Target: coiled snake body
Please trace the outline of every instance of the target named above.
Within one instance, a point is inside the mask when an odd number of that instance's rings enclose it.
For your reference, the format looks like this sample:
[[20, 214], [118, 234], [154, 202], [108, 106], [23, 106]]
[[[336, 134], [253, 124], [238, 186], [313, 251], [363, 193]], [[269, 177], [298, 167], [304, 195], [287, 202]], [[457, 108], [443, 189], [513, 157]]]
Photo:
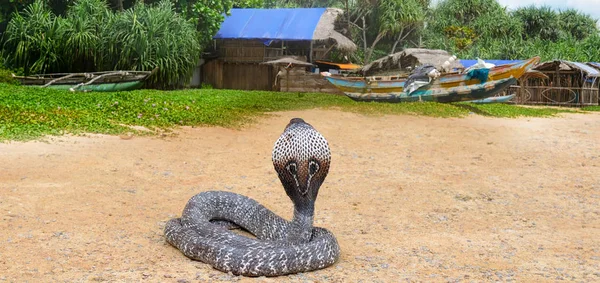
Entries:
[[[239, 275], [254, 276], [275, 276], [315, 270], [332, 265], [340, 256], [339, 246], [333, 234], [324, 228], [313, 227], [314, 204], [320, 187], [328, 173], [331, 158], [328, 143], [322, 135], [302, 119], [296, 118], [291, 120], [275, 144], [273, 151], [273, 165], [286, 192], [294, 204], [294, 213], [292, 221], [285, 220], [250, 198], [230, 192], [214, 191], [200, 193], [191, 198], [184, 209], [181, 218], [172, 219], [166, 223], [165, 234], [167, 242], [177, 248], [187, 257], [207, 263], [219, 270]], [[227, 229], [238, 226], [253, 234], [256, 239], [243, 236]]]

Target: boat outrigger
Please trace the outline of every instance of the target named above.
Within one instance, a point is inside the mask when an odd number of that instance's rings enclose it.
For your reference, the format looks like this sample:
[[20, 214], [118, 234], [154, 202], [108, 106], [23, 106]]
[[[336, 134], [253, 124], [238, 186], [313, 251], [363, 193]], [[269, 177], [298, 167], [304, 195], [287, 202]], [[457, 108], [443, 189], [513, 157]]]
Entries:
[[20, 81], [22, 85], [64, 90], [89, 92], [90, 91], [103, 92], [126, 91], [140, 88], [146, 79], [158, 71], [158, 67], [150, 71], [114, 71], [98, 72], [76, 73], [64, 73], [44, 74], [24, 76], [17, 76], [13, 74], [14, 78]]
[[482, 99], [470, 101], [472, 103], [479, 104], [483, 104], [502, 103], [506, 103], [515, 97], [515, 94], [509, 94], [511, 95], [495, 96], [494, 96]]

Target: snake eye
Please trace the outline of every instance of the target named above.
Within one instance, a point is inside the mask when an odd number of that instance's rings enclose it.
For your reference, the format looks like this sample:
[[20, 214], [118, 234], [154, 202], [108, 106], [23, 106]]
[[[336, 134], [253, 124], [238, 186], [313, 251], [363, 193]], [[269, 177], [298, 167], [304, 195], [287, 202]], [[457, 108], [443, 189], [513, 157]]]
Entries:
[[318, 163], [314, 162], [315, 161], [310, 161], [309, 167], [309, 171], [310, 175], [314, 175], [319, 169], [319, 167]]
[[297, 167], [295, 163], [290, 163], [287, 167], [288, 171], [293, 175], [296, 175], [297, 173]]

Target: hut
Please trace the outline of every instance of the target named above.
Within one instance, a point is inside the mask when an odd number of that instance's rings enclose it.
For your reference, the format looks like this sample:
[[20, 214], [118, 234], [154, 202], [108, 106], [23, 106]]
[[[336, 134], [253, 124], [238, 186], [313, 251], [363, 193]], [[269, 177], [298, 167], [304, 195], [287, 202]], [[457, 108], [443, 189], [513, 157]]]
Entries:
[[207, 61], [202, 68], [202, 82], [217, 88], [253, 90], [273, 90], [276, 86], [275, 82], [280, 66], [261, 63], [286, 57], [301, 58], [305, 61], [311, 63], [317, 60], [327, 59], [333, 49], [343, 52], [351, 52], [356, 50], [356, 45], [349, 39], [335, 30], [335, 22], [343, 10], [330, 8], [286, 8], [284, 9], [232, 9], [230, 14], [223, 22], [220, 29], [214, 37], [214, 51], [217, 58]]
[[554, 61], [543, 62], [532, 69], [546, 76], [528, 76], [520, 80], [520, 84], [513, 102], [520, 104], [572, 106], [578, 106], [599, 105], [599, 83], [600, 71], [590, 66], [583, 63], [560, 60], [552, 60]]
[[[396, 53], [383, 57], [368, 64], [357, 70], [362, 76], [368, 76], [387, 75], [392, 73], [396, 75], [404, 73], [409, 73], [417, 66], [425, 64], [433, 64], [437, 69], [441, 69], [443, 63], [449, 59], [452, 55], [448, 52], [443, 50], [435, 49], [408, 48]], [[455, 60], [450, 66], [451, 69], [462, 70], [463, 68], [462, 64]]]

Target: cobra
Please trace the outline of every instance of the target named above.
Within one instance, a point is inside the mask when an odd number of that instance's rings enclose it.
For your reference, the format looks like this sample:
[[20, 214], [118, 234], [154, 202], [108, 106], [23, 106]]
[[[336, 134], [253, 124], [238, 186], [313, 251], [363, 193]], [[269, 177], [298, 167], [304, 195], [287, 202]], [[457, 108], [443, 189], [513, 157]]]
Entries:
[[[319, 189], [329, 171], [331, 156], [327, 140], [316, 130], [302, 119], [293, 118], [275, 144], [272, 155], [273, 164], [285, 191], [294, 204], [293, 220], [289, 221], [282, 218], [254, 200], [232, 192], [216, 191], [202, 192], [192, 197], [184, 208], [181, 218], [170, 219], [165, 226], [166, 241], [178, 249], [187, 257], [204, 262], [223, 272], [230, 272], [236, 275], [255, 276], [276, 276], [311, 271], [324, 268], [333, 264], [339, 259], [340, 251], [336, 238], [331, 232], [323, 228], [313, 227], [314, 208]], [[247, 237], [233, 231], [232, 228], [242, 228], [256, 237]]]

